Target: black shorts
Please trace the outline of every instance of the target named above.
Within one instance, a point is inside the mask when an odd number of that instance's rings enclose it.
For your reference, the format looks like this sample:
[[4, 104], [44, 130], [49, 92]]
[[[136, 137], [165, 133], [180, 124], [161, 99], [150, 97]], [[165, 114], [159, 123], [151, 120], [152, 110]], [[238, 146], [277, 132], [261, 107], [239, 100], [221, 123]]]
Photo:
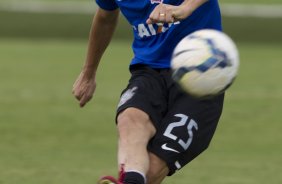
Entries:
[[141, 65], [136, 65], [130, 69], [132, 75], [127, 87], [122, 93], [120, 102], [117, 111], [117, 115], [126, 108], [133, 107], [140, 109], [149, 115], [157, 131], [155, 136], [150, 141], [148, 145], [148, 150], [155, 154], [166, 162], [170, 170], [169, 175], [172, 175], [175, 171], [180, 169], [192, 160], [208, 147], [217, 126], [223, 107], [224, 94], [208, 99], [196, 99], [183, 92], [177, 84], [171, 79], [171, 71], [168, 69], [154, 69]]

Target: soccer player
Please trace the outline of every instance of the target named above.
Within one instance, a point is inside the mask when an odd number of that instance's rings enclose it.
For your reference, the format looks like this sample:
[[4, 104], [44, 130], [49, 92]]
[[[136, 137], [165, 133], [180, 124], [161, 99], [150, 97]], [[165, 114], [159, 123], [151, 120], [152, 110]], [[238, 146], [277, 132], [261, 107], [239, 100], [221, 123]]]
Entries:
[[133, 28], [134, 38], [132, 46], [134, 55], [129, 67], [131, 75], [128, 85], [122, 93], [117, 109], [116, 120], [119, 138], [118, 143], [118, 156], [119, 176], [116, 180], [113, 176], [102, 177], [97, 183], [102, 184], [160, 184], [166, 176], [172, 175], [196, 157], [207, 148], [213, 136], [222, 111], [224, 94], [210, 99], [196, 99], [183, 92], [171, 78], [170, 61], [174, 47], [184, 37], [194, 31], [207, 28], [221, 30], [221, 19], [218, 0], [166, 0], [162, 3], [162, 0], [96, 0], [99, 7], [94, 17], [90, 34], [86, 61], [80, 74], [73, 87], [73, 93], [82, 107], [91, 99], [96, 87], [96, 72], [101, 58], [111, 39], [117, 23], [120, 12], [124, 15]]

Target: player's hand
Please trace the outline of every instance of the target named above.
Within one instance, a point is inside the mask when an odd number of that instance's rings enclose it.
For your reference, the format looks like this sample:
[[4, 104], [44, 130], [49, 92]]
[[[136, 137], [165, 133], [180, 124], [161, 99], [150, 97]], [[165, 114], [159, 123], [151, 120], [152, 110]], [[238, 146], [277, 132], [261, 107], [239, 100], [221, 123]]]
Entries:
[[160, 3], [155, 8], [151, 13], [149, 17], [146, 22], [147, 24], [160, 23], [171, 23], [175, 21], [175, 19], [173, 15], [173, 6], [171, 5]]
[[187, 6], [183, 4], [184, 5], [175, 6], [167, 4], [159, 3], [151, 13], [149, 17], [146, 22], [147, 24], [160, 23], [172, 23], [186, 18], [193, 12]]
[[72, 92], [75, 97], [79, 102], [80, 107], [82, 107], [89, 101], [90, 101], [93, 95], [96, 88], [95, 72], [94, 75], [92, 72], [82, 71], [79, 76], [75, 82], [73, 86]]

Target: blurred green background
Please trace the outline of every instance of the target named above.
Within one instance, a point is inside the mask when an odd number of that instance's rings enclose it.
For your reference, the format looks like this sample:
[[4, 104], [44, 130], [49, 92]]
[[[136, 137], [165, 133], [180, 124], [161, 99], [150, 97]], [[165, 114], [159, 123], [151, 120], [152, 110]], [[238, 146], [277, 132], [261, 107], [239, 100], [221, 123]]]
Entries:
[[[87, 11], [78, 13], [71, 13], [71, 10], [68, 12], [56, 10], [51, 13], [44, 9], [44, 12], [39, 13], [34, 11], [33, 9], [40, 8], [40, 4], [35, 6], [29, 6], [30, 3], [35, 3], [42, 2], [40, 3], [52, 2], [50, 9], [56, 9], [58, 6], [68, 10], [68, 8], [73, 9], [75, 5], [70, 6], [71, 2], [64, 0], [57, 1], [53, 0], [36, 0], [24, 2], [12, 0], [9, 1], [5, 0], [0, 0], [3, 1], [0, 5], [7, 2], [11, 5], [16, 5], [15, 11], [8, 11], [2, 8], [0, 12], [0, 23], [1, 21], [0, 37], [17, 37], [40, 38], [77, 39], [86, 39], [89, 31], [91, 20], [96, 8], [95, 2], [90, 0], [74, 1], [71, 3], [84, 2], [83, 7], [87, 6]], [[245, 17], [223, 16], [223, 23], [225, 31], [236, 41], [252, 41], [281, 42], [282, 40], [281, 34], [282, 28], [281, 17], [271, 18], [263, 17], [263, 10], [262, 13], [262, 17]], [[127, 39], [132, 37], [131, 28], [121, 15], [120, 23], [115, 35], [115, 38], [122, 39]], [[245, 4], [252, 5], [249, 3], [257, 3], [261, 2], [273, 5], [279, 5], [281, 10], [282, 3], [280, 4], [281, 0], [269, 0], [271, 1], [262, 0], [258, 1], [252, 0]], [[245, 1], [225, 0], [221, 0], [222, 4], [225, 5], [231, 3], [242, 3]], [[262, 11], [260, 10], [256, 10], [250, 5], [250, 11]], [[33, 11], [27, 13], [26, 9], [32, 9]], [[62, 2], [69, 2], [65, 6]], [[21, 9], [20, 5], [22, 5], [26, 8]], [[93, 9], [93, 13], [91, 13], [91, 9]]]
[[[85, 58], [88, 34], [92, 18], [95, 11], [95, 3], [89, 0], [77, 1], [73, 3], [83, 2], [88, 8], [85, 12], [67, 12], [27, 9], [38, 3], [43, 3], [45, 7], [50, 5], [70, 7], [70, 2], [66, 0], [42, 0], [24, 1], [0, 0], [0, 146], [0, 184], [94, 184], [101, 175], [109, 174], [117, 175], [116, 158], [116, 133], [114, 119], [116, 106], [121, 91], [127, 83], [129, 75], [127, 68], [132, 55], [130, 50], [131, 40], [130, 27], [122, 17], [113, 41], [107, 50], [102, 60], [97, 77], [98, 86], [94, 98], [85, 108], [80, 109], [71, 93], [72, 85], [80, 71]], [[282, 184], [282, 150], [281, 119], [282, 86], [280, 80], [282, 76], [280, 70], [282, 66], [281, 60], [282, 56], [282, 16], [272, 17], [247, 15], [233, 16], [223, 13], [223, 23], [225, 31], [236, 41], [240, 52], [241, 62], [240, 72], [233, 86], [227, 91], [225, 107], [217, 132], [209, 149], [174, 176], [165, 181], [164, 184], [278, 184]], [[281, 0], [251, 0], [247, 1], [221, 0], [223, 7], [238, 3], [247, 4], [251, 12], [255, 9], [254, 3], [273, 5], [278, 9], [282, 4]]]

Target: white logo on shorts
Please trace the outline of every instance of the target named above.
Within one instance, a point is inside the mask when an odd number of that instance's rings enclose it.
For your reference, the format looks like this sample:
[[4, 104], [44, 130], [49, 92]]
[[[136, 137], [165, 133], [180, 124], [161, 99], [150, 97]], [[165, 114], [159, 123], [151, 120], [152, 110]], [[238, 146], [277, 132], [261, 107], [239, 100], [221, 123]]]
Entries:
[[165, 150], [174, 152], [179, 153], [180, 153], [180, 152], [174, 149], [167, 146], [167, 143], [164, 144], [160, 147]]
[[118, 105], [118, 107], [122, 106], [124, 104], [134, 96], [135, 92], [138, 88], [136, 87], [131, 88], [133, 89], [128, 89], [127, 91], [123, 93], [120, 99], [120, 101]]

